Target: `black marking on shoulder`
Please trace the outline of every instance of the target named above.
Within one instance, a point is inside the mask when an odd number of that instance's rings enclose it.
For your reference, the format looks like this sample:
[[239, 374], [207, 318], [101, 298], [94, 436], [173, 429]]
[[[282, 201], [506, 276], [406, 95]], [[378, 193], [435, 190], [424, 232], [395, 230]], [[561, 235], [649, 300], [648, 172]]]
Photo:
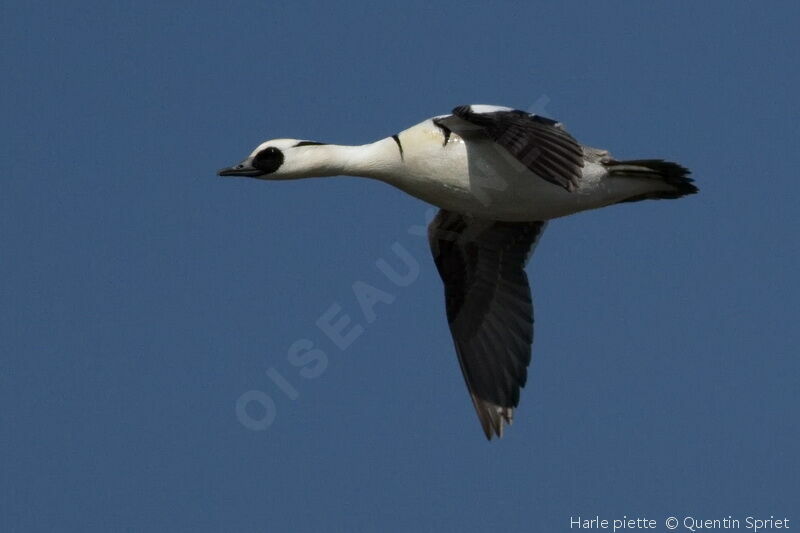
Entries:
[[402, 160], [404, 158], [404, 154], [402, 145], [398, 134], [395, 134], [391, 136], [394, 141], [396, 142], [399, 149], [400, 155]]
[[442, 146], [446, 146], [452, 133], [451, 129], [446, 126], [438, 120], [434, 119], [433, 121], [434, 125], [441, 129], [444, 137], [444, 140]]
[[329, 144], [327, 143], [312, 141], [301, 141], [294, 145], [294, 147], [308, 146], [323, 145]]

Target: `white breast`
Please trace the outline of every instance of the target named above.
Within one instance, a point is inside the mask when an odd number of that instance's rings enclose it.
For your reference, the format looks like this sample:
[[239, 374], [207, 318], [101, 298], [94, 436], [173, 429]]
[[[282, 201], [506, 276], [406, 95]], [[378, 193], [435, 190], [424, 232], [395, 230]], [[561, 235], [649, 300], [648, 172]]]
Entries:
[[568, 214], [575, 211], [574, 207], [558, 207], [562, 203], [574, 204], [574, 195], [534, 175], [503, 149], [487, 139], [465, 139], [451, 132], [445, 145], [445, 132], [429, 119], [397, 134], [403, 153], [402, 158], [383, 179], [414, 196], [442, 208], [498, 220], [540, 220]]

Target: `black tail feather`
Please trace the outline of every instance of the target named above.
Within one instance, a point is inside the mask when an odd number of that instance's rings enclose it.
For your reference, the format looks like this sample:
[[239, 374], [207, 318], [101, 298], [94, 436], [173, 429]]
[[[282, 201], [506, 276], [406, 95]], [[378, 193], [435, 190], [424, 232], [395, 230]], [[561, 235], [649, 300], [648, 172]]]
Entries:
[[644, 160], [630, 160], [620, 161], [612, 160], [604, 163], [607, 168], [611, 177], [643, 178], [648, 179], [657, 179], [663, 181], [672, 186], [675, 190], [653, 192], [629, 198], [620, 202], [632, 202], [647, 199], [673, 199], [697, 193], [699, 189], [693, 184], [693, 179], [689, 177], [690, 171], [686, 168], [676, 163], [657, 159], [648, 159]]

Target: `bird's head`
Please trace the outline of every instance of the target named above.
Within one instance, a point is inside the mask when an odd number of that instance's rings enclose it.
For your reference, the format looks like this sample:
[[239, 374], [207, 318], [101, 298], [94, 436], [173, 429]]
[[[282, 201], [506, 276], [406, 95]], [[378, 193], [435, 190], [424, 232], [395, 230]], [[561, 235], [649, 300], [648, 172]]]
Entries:
[[218, 170], [218, 176], [240, 176], [271, 180], [291, 179], [315, 175], [314, 171], [315, 163], [321, 154], [317, 154], [320, 146], [326, 146], [326, 143], [312, 141], [292, 139], [274, 139], [262, 143], [245, 159], [236, 165]]

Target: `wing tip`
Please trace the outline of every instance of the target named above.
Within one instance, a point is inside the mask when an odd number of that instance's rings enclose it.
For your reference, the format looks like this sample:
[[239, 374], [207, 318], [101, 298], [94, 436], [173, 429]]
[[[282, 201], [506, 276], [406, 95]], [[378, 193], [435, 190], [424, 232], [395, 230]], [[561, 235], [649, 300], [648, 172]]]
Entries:
[[484, 434], [489, 442], [495, 437], [502, 438], [505, 426], [511, 426], [513, 422], [513, 413], [514, 409], [511, 407], [503, 407], [481, 399], [472, 394], [470, 394]]

